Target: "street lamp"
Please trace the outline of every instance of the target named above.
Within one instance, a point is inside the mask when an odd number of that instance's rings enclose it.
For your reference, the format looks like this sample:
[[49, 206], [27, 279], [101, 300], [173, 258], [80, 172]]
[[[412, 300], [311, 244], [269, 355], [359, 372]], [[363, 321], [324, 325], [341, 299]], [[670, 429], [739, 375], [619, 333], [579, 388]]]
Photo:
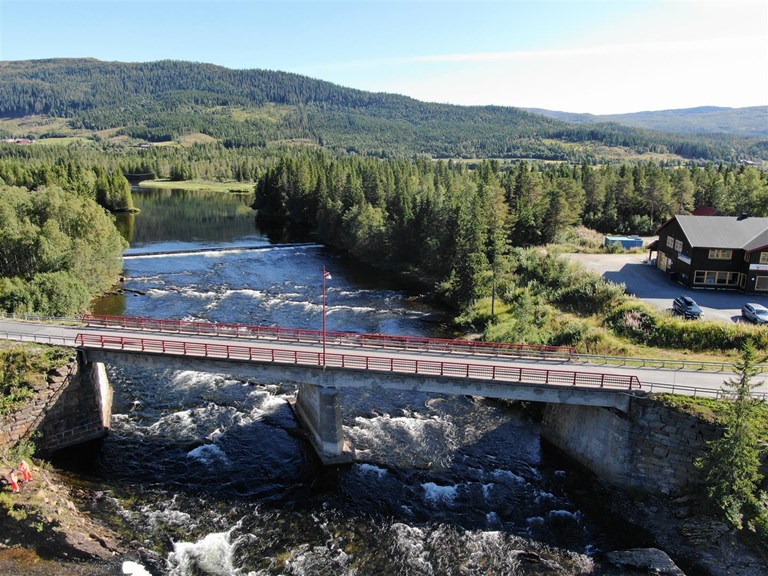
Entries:
[[325, 366], [326, 362], [326, 280], [330, 280], [332, 277], [329, 271], [328, 272], [323, 264], [322, 293], [322, 342], [323, 346], [322, 365]]

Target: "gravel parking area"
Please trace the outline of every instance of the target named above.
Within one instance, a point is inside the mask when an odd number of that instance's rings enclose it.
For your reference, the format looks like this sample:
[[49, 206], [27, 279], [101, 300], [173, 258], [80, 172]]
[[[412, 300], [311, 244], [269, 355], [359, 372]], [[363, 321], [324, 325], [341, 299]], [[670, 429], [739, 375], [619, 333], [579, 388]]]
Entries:
[[746, 302], [755, 302], [768, 307], [768, 295], [746, 294], [736, 290], [698, 289], [690, 289], [676, 282], [671, 281], [667, 275], [655, 267], [647, 264], [648, 252], [624, 254], [564, 254], [570, 261], [581, 264], [587, 269], [615, 283], [624, 283], [628, 291], [644, 301], [662, 310], [671, 310], [672, 300], [680, 295], [687, 295], [694, 299], [702, 309], [704, 319], [732, 322], [741, 322], [741, 305]]

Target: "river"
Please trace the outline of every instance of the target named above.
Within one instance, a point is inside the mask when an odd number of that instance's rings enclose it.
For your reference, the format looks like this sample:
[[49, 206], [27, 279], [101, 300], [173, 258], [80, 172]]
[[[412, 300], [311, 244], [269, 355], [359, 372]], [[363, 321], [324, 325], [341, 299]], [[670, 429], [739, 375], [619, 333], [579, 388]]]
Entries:
[[[295, 387], [279, 381], [267, 386], [195, 371], [155, 372], [111, 366], [107, 369], [115, 391], [112, 431], [84, 466], [83, 479], [100, 496], [90, 503], [91, 512], [152, 553], [136, 559], [153, 575], [180, 575], [577, 575], [589, 568], [597, 551], [645, 545], [601, 510], [594, 479], [540, 439], [538, 425], [521, 407], [484, 399], [379, 390], [342, 392], [344, 433], [356, 450], [353, 465], [321, 468], [288, 406]], [[125, 294], [98, 301], [96, 313], [319, 329], [322, 324], [322, 267], [332, 272], [327, 285], [327, 328], [333, 330], [444, 337], [439, 311], [424, 303], [413, 289], [386, 274], [363, 267], [311, 242], [286, 243], [257, 229], [247, 195], [146, 190], [134, 193], [141, 214], [124, 217], [119, 226], [132, 240], [125, 259]], [[182, 250], [182, 254], [146, 254]]]

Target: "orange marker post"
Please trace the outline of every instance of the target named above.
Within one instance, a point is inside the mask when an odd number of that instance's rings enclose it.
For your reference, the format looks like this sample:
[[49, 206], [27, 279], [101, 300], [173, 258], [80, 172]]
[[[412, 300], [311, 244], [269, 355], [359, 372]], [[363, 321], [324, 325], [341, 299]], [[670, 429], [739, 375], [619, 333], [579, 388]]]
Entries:
[[9, 475], [9, 478], [12, 489], [13, 492], [16, 493], [20, 492], [17, 475], [15, 470], [12, 470]]
[[19, 466], [19, 470], [22, 474], [24, 482], [32, 481], [33, 477], [30, 469], [27, 463], [23, 460], [21, 460]]

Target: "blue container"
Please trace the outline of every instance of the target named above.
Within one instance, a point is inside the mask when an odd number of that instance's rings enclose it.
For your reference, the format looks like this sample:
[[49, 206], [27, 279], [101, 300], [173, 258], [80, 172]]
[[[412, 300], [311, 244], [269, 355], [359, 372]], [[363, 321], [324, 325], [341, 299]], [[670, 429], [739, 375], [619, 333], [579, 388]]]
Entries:
[[643, 248], [643, 241], [640, 237], [636, 236], [606, 236], [603, 244], [607, 247], [613, 243], [620, 243], [624, 249]]

